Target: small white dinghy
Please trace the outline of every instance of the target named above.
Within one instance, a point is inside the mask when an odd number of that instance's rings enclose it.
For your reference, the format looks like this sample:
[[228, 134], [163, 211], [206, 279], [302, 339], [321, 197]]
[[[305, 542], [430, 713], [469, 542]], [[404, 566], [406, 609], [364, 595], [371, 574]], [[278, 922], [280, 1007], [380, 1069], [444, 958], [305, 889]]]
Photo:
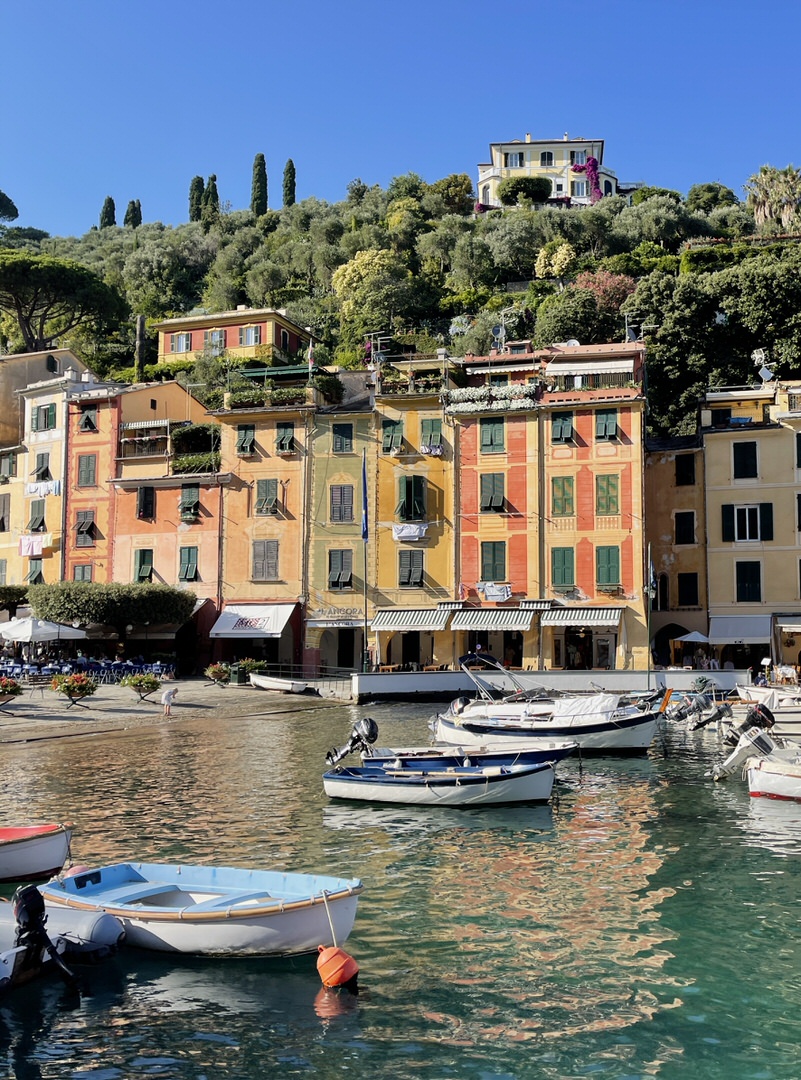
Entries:
[[259, 689], [277, 692], [297, 694], [304, 693], [308, 688], [308, 682], [296, 679], [280, 678], [254, 672], [249, 675], [251, 685]]
[[49, 823], [45, 824], [0, 828], [0, 882], [34, 881], [46, 879], [61, 870], [69, 855], [72, 824]]
[[237, 956], [258, 955], [286, 956], [316, 951], [319, 946], [341, 945], [351, 932], [362, 887], [360, 879], [212, 866], [136, 863], [116, 864], [54, 879], [38, 888], [49, 905], [61, 905], [86, 911], [104, 911], [122, 920], [127, 944], [154, 950], [192, 954]]

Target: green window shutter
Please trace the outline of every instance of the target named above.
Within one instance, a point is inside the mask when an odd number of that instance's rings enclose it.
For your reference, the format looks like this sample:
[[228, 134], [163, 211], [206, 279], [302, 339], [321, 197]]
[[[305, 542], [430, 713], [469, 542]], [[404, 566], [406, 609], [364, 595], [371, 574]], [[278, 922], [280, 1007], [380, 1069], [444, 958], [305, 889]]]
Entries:
[[79, 455], [78, 460], [78, 486], [95, 486], [96, 480], [96, 455]]
[[280, 453], [290, 453], [294, 451], [294, 424], [283, 422], [276, 425], [276, 450]]
[[195, 545], [191, 547], [181, 547], [180, 553], [179, 580], [186, 581], [193, 581], [197, 579], [198, 554], [198, 549]]
[[41, 558], [31, 558], [29, 561], [29, 568], [25, 580], [31, 584], [38, 584], [44, 581], [42, 570], [43, 563]]
[[552, 442], [561, 442], [571, 440], [573, 433], [573, 414], [568, 412], [553, 413], [552, 422]]
[[399, 587], [421, 587], [423, 579], [423, 551], [401, 550], [399, 554]]
[[554, 516], [570, 516], [574, 514], [574, 484], [573, 477], [553, 477], [552, 482], [552, 512]]
[[0, 532], [6, 532], [10, 531], [10, 494], [4, 494], [0, 496]]
[[759, 503], [760, 533], [760, 541], [772, 541], [774, 537], [773, 518], [773, 503]]
[[403, 433], [402, 422], [394, 420], [384, 419], [382, 423], [382, 453], [388, 453], [394, 450], [398, 450], [402, 448]]
[[614, 475], [597, 475], [596, 480], [596, 513], [600, 515], [611, 515], [619, 513], [618, 486], [618, 477]]
[[398, 483], [398, 503], [396, 507], [396, 515], [401, 521], [405, 521], [409, 520], [409, 513], [410, 495], [408, 482], [410, 478], [405, 476], [400, 476]]
[[480, 435], [481, 451], [486, 453], [495, 452], [502, 452], [504, 449], [504, 420], [499, 418], [491, 417], [489, 418], [481, 418], [480, 423]]
[[182, 484], [179, 509], [182, 519], [194, 519], [200, 514], [200, 488], [198, 484]]
[[253, 453], [255, 444], [255, 425], [247, 424], [237, 426], [237, 433], [236, 450], [237, 454], [244, 455]]
[[553, 548], [552, 553], [552, 586], [557, 587], [572, 587], [575, 581], [574, 574], [574, 548]]
[[278, 578], [278, 540], [269, 540], [265, 542], [265, 562], [267, 577], [270, 581]]
[[84, 547], [89, 546], [94, 546], [94, 510], [77, 511], [75, 528], [76, 532], [76, 546]]
[[31, 506], [31, 514], [27, 531], [45, 531], [45, 499], [37, 499], [32, 501]]
[[36, 433], [39, 429], [40, 419], [40, 407], [33, 407], [31, 410], [31, 430]]
[[506, 577], [506, 547], [505, 542], [481, 542], [481, 576], [483, 581], [504, 581]]
[[342, 568], [342, 562], [343, 550], [329, 550], [329, 575], [328, 580], [329, 588], [337, 588], [340, 573]]
[[421, 427], [421, 445], [428, 447], [437, 446], [441, 446], [442, 442], [441, 419], [428, 418], [422, 420]]
[[0, 586], [5, 586], [7, 583], [7, 560], [3, 558], [0, 562]]
[[46, 425], [48, 429], [53, 429], [56, 424], [56, 407], [55, 403], [51, 403], [46, 407], [47, 411], [47, 418]]
[[334, 453], [348, 453], [352, 452], [353, 446], [353, 426], [350, 424], [333, 424], [332, 429], [332, 448]]
[[152, 519], [154, 516], [155, 500], [155, 489], [149, 486], [139, 487], [137, 494], [137, 517], [140, 519]]
[[596, 585], [618, 585], [620, 581], [620, 571], [619, 548], [611, 546], [596, 547]]
[[735, 538], [735, 508], [733, 504], [722, 504], [722, 541], [727, 542], [733, 542]]
[[278, 576], [278, 541], [274, 540], [253, 541], [253, 580], [275, 580]]
[[352, 551], [348, 549], [329, 550], [329, 574], [328, 583], [330, 589], [342, 589], [351, 587], [352, 579]]
[[330, 521], [340, 523], [353, 521], [353, 485], [331, 485], [330, 492]]
[[135, 570], [135, 581], [147, 581], [151, 580], [153, 569], [153, 549], [138, 549], [135, 554], [136, 559]]
[[276, 478], [257, 480], [256, 491], [256, 500], [255, 513], [259, 515], [278, 512], [278, 482]]
[[615, 437], [617, 433], [617, 414], [616, 410], [598, 410], [596, 413], [596, 439], [610, 439]]

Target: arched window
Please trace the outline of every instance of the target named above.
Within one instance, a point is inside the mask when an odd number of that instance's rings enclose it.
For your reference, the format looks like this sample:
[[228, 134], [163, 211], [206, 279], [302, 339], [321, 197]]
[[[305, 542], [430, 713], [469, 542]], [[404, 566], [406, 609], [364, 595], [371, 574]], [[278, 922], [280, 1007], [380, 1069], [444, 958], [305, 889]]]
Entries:
[[551, 167], [554, 163], [554, 156], [552, 151], [542, 151], [540, 155], [540, 167]]
[[613, 193], [613, 186], [611, 180], [604, 180], [604, 196], [611, 196]]

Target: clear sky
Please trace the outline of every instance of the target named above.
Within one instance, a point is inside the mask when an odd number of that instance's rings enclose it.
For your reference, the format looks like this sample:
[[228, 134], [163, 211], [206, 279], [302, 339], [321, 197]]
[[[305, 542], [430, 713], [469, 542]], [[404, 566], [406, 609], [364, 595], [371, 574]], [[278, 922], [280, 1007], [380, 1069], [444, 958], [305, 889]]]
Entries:
[[292, 157], [297, 171], [297, 198], [343, 199], [352, 178], [385, 187], [393, 176], [414, 171], [430, 182], [457, 171], [475, 175], [492, 141], [569, 136], [606, 139], [605, 162], [620, 178], [686, 191], [694, 183], [719, 180], [743, 197], [743, 183], [763, 164], [799, 164], [798, 46], [801, 28], [800, 0], [605, 0], [484, 0], [405, 0], [404, 4], [374, 0], [69, 0], [0, 0], [3, 99], [0, 188], [18, 205], [18, 225], [39, 227], [55, 235], [81, 235], [97, 224], [105, 196], [113, 196], [120, 224], [130, 199], [140, 199], [144, 220], [176, 225], [188, 221], [188, 191], [192, 176], [216, 174], [221, 202], [236, 210], [249, 207], [254, 154], [266, 154], [270, 206], [281, 208], [284, 165]]

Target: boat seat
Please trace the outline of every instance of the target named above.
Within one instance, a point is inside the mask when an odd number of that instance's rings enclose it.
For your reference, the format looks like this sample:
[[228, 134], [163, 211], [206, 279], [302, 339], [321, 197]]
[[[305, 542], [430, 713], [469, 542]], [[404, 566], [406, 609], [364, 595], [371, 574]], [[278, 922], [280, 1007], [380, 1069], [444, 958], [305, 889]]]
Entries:
[[262, 901], [266, 904], [279, 904], [280, 900], [271, 896], [266, 890], [250, 893], [239, 893], [235, 891], [206, 900], [192, 906], [191, 911], [216, 911], [223, 910], [253, 901]]
[[90, 898], [101, 906], [111, 906], [131, 903], [154, 896], [175, 892], [179, 887], [174, 884], [159, 884], [140, 882], [114, 889], [105, 890], [102, 899], [91, 892], [84, 894], [82, 890], [77, 890], [74, 894], [79, 899], [83, 894]]

